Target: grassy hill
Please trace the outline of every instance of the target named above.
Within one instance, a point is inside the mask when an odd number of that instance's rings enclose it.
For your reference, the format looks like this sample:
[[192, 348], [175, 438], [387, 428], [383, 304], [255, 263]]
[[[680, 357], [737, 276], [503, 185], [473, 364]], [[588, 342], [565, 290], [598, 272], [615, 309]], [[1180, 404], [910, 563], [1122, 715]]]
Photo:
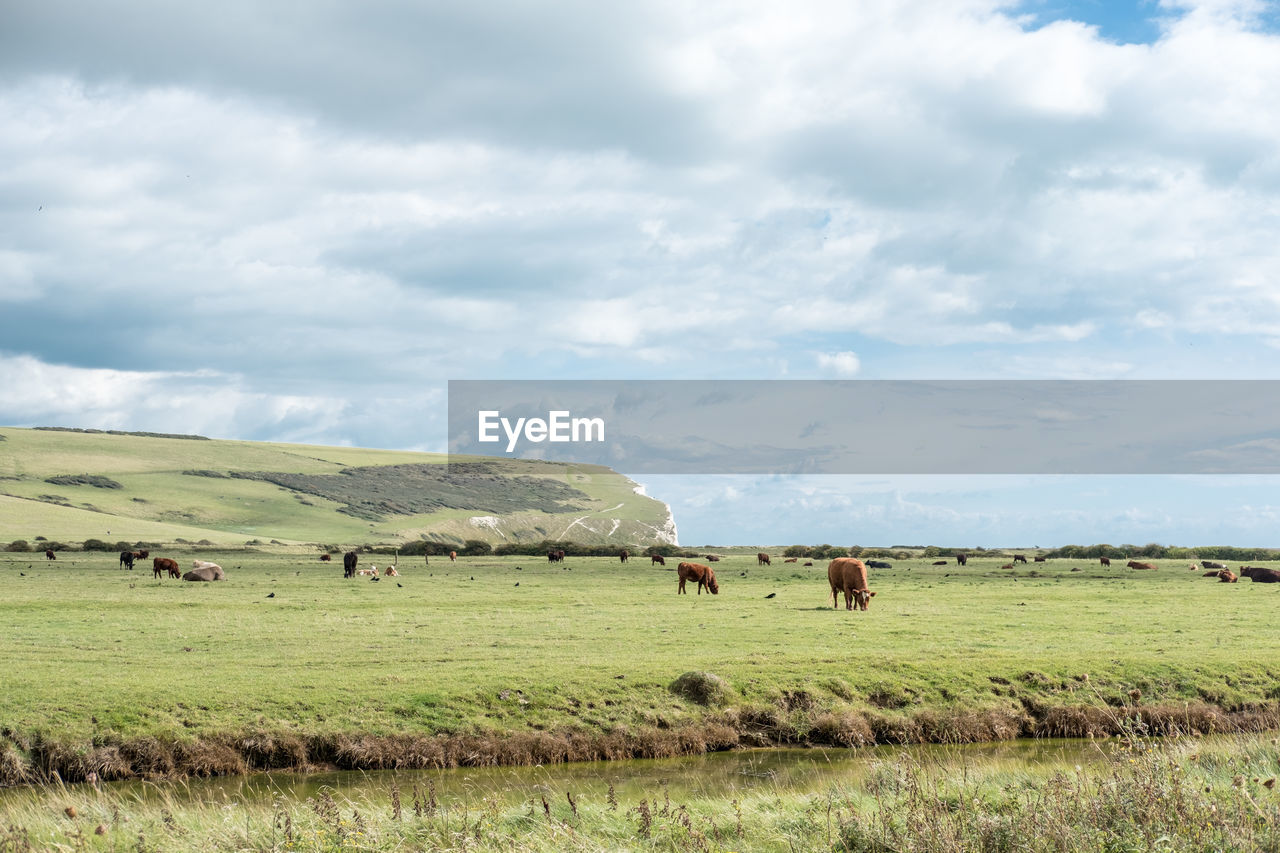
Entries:
[[638, 493], [635, 483], [605, 466], [460, 457], [400, 451], [220, 440], [191, 436], [11, 428], [1, 427], [0, 440], [0, 541], [19, 539], [138, 541], [188, 541], [233, 545], [254, 539], [293, 542], [394, 544], [421, 539], [457, 543], [476, 538], [494, 543], [570, 538], [579, 542], [636, 545], [675, 541], [667, 505]]

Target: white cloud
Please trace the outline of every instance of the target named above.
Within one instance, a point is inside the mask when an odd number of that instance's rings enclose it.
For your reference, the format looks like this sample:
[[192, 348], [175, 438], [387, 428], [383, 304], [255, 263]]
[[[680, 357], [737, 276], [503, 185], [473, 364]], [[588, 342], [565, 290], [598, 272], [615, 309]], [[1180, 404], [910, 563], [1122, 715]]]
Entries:
[[843, 377], [851, 377], [857, 374], [861, 365], [857, 354], [851, 351], [843, 351], [831, 353], [816, 353], [816, 360], [819, 368]]

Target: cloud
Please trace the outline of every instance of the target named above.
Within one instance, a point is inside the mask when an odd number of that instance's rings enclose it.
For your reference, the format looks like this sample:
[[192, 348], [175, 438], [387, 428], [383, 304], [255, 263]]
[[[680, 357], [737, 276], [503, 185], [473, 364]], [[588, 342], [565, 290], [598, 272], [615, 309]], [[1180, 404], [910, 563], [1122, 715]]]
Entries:
[[[840, 3], [806, 0], [783, 14], [769, 4], [588, 4], [431, 7], [388, 0], [263, 8], [243, 0], [210, 9], [144, 0], [109, 0], [84, 8], [58, 0], [9, 8], [0, 40], [0, 338], [12, 360], [164, 378], [166, 392], [200, 394], [209, 371], [248, 399], [326, 401], [345, 410], [395, 412], [376, 424], [355, 416], [321, 433], [386, 446], [404, 440], [421, 396], [454, 377], [520, 377], [1061, 376], [1276, 375], [1264, 343], [1280, 339], [1280, 299], [1271, 286], [1280, 270], [1279, 40], [1259, 3], [1168, 4], [1147, 11], [1160, 22], [1152, 43], [1119, 45], [1086, 22], [1041, 17], [993, 0]], [[24, 420], [45, 398], [27, 384], [0, 403], [0, 421]], [[255, 435], [290, 419], [264, 410]], [[87, 402], [67, 418], [108, 416]]]
[[857, 374], [860, 368], [860, 361], [856, 353], [849, 351], [842, 351], [833, 353], [816, 353], [816, 360], [820, 369], [844, 377], [851, 377]]

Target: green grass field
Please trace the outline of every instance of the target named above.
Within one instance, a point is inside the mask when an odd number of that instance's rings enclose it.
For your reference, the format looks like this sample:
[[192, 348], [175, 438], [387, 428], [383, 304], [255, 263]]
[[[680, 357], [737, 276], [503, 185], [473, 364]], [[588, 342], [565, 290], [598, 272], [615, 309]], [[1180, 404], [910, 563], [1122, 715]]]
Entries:
[[[568, 538], [581, 542], [625, 544], [657, 542], [669, 519], [665, 504], [635, 493], [635, 483], [604, 467], [509, 460], [482, 460], [495, 476], [474, 478], [449, 494], [444, 506], [421, 505], [446, 491], [440, 483], [423, 482], [423, 474], [395, 476], [397, 466], [418, 466], [428, 474], [446, 463], [445, 455], [366, 449], [0, 428], [0, 543], [43, 536], [50, 540], [186, 541], [236, 545], [255, 539], [297, 543], [392, 544], [426, 538], [459, 544], [468, 539], [500, 542]], [[543, 491], [573, 489], [572, 498], [556, 504], [573, 510], [550, 512], [534, 493], [512, 503], [519, 477], [532, 477], [544, 484]], [[120, 487], [49, 483], [49, 479], [90, 474]], [[272, 475], [285, 484], [241, 477]]]
[[[638, 559], [570, 558], [563, 569], [536, 558], [405, 559], [398, 579], [342, 579], [340, 568], [302, 549], [166, 552], [187, 567], [194, 556], [223, 564], [228, 581], [206, 585], [154, 579], [148, 567], [122, 571], [115, 556], [66, 552], [47, 564], [42, 555], [0, 554], [0, 620], [7, 642], [0, 646], [0, 767], [90, 767], [89, 752], [151, 737], [168, 744], [223, 738], [294, 739], [318, 758], [332, 758], [335, 743], [364, 739], [364, 764], [381, 767], [395, 758], [396, 738], [487, 738], [480, 761], [515, 761], [576, 757], [546, 739], [566, 737], [594, 757], [611, 748], [636, 755], [634, 737], [671, 738], [667, 752], [751, 743], [990, 739], [1030, 733], [1082, 734], [1099, 719], [1063, 709], [1185, 711], [1185, 724], [1207, 729], [1274, 725], [1280, 675], [1273, 630], [1280, 586], [1218, 583], [1170, 562], [1154, 573], [1058, 561], [1001, 571], [996, 559], [972, 560], [967, 570], [903, 560], [871, 576], [878, 595], [867, 613], [831, 609], [824, 564], [756, 567], [754, 557], [731, 556], [716, 565], [721, 595], [676, 595], [675, 559], [664, 569]], [[668, 685], [688, 670], [712, 672], [727, 684], [727, 694], [708, 708], [672, 694]], [[143, 759], [98, 755], [107, 774], [125, 775]], [[406, 760], [425, 764], [466, 759], [432, 754]], [[362, 752], [351, 746], [342, 761], [360, 767]], [[281, 763], [278, 755], [248, 759], [248, 765]], [[386, 565], [382, 556], [365, 555], [361, 565]]]

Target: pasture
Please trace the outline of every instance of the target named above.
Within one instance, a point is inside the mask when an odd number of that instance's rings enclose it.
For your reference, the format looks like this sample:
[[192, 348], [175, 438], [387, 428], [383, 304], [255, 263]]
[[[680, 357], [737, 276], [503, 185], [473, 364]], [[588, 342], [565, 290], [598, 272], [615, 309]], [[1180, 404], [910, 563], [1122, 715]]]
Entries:
[[[399, 578], [343, 579], [340, 563], [320, 563], [311, 549], [156, 551], [188, 569], [195, 558], [222, 564], [228, 580], [204, 584], [153, 579], [149, 563], [126, 572], [113, 554], [62, 552], [54, 563], [36, 554], [0, 554], [0, 673], [0, 766], [12, 782], [24, 771], [99, 772], [101, 778], [164, 771], [213, 772], [308, 763], [368, 766], [492, 763], [684, 752], [749, 744], [990, 739], [1028, 734], [1083, 734], [1096, 718], [1074, 712], [1101, 708], [1109, 720], [1157, 708], [1192, 727], [1274, 726], [1280, 679], [1274, 624], [1280, 585], [1218, 583], [1169, 560], [1153, 573], [1059, 559], [1003, 571], [997, 558], [972, 559], [965, 569], [909, 559], [870, 573], [877, 596], [866, 613], [831, 608], [825, 562], [757, 567], [754, 555], [730, 555], [715, 565], [720, 595], [677, 595], [676, 559], [652, 568], [646, 559], [568, 558], [563, 565], [526, 557], [403, 558]], [[669, 685], [689, 670], [712, 673], [724, 683], [706, 706], [674, 694]], [[388, 562], [382, 555], [361, 555], [360, 567]], [[433, 738], [453, 738], [443, 751], [425, 746]]]

